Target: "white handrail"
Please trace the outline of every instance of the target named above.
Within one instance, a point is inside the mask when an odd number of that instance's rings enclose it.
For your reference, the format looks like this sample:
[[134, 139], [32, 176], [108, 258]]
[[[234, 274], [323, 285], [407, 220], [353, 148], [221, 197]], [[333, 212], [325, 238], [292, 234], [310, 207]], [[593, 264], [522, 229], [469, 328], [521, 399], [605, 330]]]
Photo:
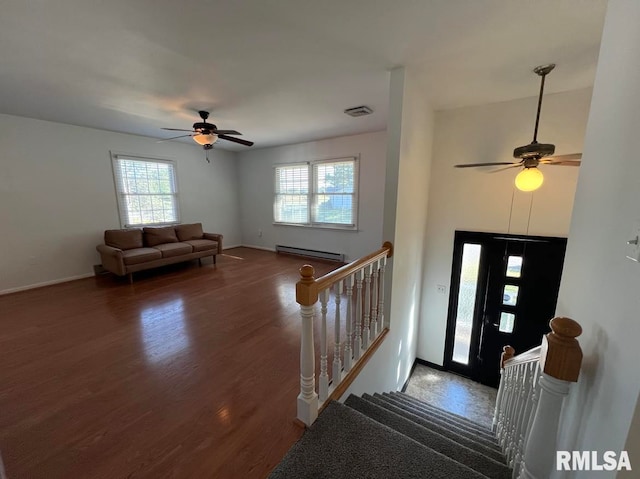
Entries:
[[[384, 271], [387, 259], [392, 253], [392, 244], [387, 242], [381, 249], [340, 268], [318, 279], [313, 278], [315, 272], [312, 266], [306, 265], [300, 269], [301, 279], [296, 285], [296, 300], [300, 305], [302, 323], [301, 340], [301, 354], [300, 393], [298, 397], [298, 419], [307, 425], [314, 423], [320, 409], [332, 398], [332, 394], [339, 394], [359, 371], [386, 332], [382, 322], [384, 306]], [[321, 307], [320, 369], [318, 391], [315, 391], [315, 356], [313, 336], [315, 310], [319, 299]], [[335, 307], [332, 368], [328, 367], [328, 346], [327, 321], [328, 305], [333, 295]], [[346, 339], [341, 343], [342, 303], [345, 303], [346, 325]]]

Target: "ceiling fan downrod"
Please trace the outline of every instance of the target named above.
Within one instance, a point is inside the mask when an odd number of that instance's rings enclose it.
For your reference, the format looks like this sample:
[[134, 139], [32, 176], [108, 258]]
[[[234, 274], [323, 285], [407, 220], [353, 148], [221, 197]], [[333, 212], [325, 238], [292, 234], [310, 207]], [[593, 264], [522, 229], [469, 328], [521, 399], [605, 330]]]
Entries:
[[541, 82], [538, 102], [534, 133], [532, 144], [537, 144], [537, 138], [542, 101], [546, 76], [555, 68], [556, 64], [548, 64], [536, 67], [533, 71], [541, 77]]

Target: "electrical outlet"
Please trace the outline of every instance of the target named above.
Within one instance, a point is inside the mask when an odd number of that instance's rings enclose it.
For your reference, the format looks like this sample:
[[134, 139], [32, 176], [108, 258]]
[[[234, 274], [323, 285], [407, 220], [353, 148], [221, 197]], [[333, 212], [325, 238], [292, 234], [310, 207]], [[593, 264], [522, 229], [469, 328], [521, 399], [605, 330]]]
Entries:
[[442, 295], [446, 294], [446, 286], [444, 285], [438, 284], [437, 287], [437, 293]]
[[262, 237], [262, 229], [258, 229], [258, 237]]

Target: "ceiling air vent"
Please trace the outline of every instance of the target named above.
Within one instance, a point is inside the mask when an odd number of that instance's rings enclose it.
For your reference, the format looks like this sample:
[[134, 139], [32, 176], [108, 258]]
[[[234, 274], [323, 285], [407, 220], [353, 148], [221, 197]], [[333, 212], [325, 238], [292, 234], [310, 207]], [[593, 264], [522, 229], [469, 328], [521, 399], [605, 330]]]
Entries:
[[374, 112], [373, 111], [372, 109], [368, 107], [363, 105], [364, 106], [360, 106], [351, 108], [344, 110], [344, 114], [345, 113], [350, 116], [354, 117], [358, 117], [368, 115]]

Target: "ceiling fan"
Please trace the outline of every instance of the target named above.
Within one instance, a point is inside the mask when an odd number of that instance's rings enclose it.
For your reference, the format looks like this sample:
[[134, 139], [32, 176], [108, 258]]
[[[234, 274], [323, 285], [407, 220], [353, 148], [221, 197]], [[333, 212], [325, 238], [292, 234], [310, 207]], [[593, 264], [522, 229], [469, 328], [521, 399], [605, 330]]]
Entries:
[[541, 77], [541, 82], [536, 117], [533, 140], [530, 144], [514, 148], [513, 156], [521, 161], [514, 162], [498, 162], [467, 164], [459, 164], [454, 167], [461, 168], [509, 165], [494, 171], [501, 171], [505, 169], [524, 167], [524, 169], [516, 176], [515, 183], [516, 187], [523, 191], [534, 191], [542, 185], [544, 178], [538, 167], [541, 164], [569, 166], [579, 166], [582, 154], [578, 153], [552, 156], [555, 151], [555, 145], [539, 143], [537, 138], [542, 101], [546, 76], [555, 68], [555, 63], [536, 67], [533, 71]]
[[191, 130], [171, 128], [162, 128], [163, 130], [187, 132], [189, 133], [161, 140], [159, 142], [167, 141], [185, 137], [192, 137], [196, 143], [202, 146], [207, 153], [206, 159], [209, 163], [208, 150], [212, 149], [214, 144], [220, 139], [240, 144], [246, 146], [252, 146], [254, 142], [234, 137], [228, 135], [243, 135], [235, 130], [219, 130], [215, 124], [208, 123], [209, 112], [205, 111], [198, 111], [202, 121], [194, 123]]

